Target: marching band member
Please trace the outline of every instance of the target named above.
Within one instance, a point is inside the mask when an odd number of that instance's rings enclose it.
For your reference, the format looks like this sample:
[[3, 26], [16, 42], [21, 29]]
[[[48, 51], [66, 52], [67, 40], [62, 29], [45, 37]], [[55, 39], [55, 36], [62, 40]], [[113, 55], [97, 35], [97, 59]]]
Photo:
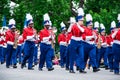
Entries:
[[106, 52], [108, 56], [108, 62], [110, 70], [110, 72], [113, 72], [113, 68], [114, 70], [113, 65], [113, 61], [114, 57], [112, 49], [113, 41], [112, 37], [111, 36], [111, 35], [114, 31], [115, 27], [116, 29], [116, 25], [115, 21], [112, 21], [111, 24], [111, 29], [110, 27], [111, 34], [110, 34], [106, 37], [107, 41], [107, 47]]
[[114, 40], [113, 41], [113, 45], [114, 59], [114, 74], [118, 74], [117, 75], [119, 74], [119, 70], [120, 56], [120, 52], [119, 54], [120, 46], [120, 14], [118, 14], [118, 18], [117, 18], [119, 22], [118, 23], [118, 29], [115, 29], [112, 35], [111, 35]]
[[6, 68], [9, 68], [10, 64], [11, 59], [12, 60], [13, 66], [13, 68], [17, 68], [16, 64], [17, 66], [16, 57], [16, 49], [14, 48], [15, 44], [15, 41], [18, 37], [16, 33], [15, 20], [14, 19], [10, 19], [9, 21], [9, 25], [8, 25], [10, 29], [6, 32], [6, 36], [7, 48], [6, 61]]
[[39, 33], [41, 43], [40, 44], [40, 52], [41, 52], [40, 56], [39, 69], [41, 72], [44, 65], [44, 64], [46, 60], [46, 66], [47, 64], [46, 68], [47, 66], [48, 71], [50, 71], [54, 70], [52, 63], [51, 54], [55, 53], [54, 52], [54, 51], [51, 45], [51, 41], [53, 37], [51, 36], [49, 31], [50, 23], [50, 19], [48, 14], [46, 14], [48, 13], [44, 14], [44, 29], [42, 29]]
[[2, 60], [2, 40], [1, 35], [2, 37], [1, 31], [0, 29], [0, 59], [1, 65], [3, 63]]
[[66, 70], [69, 70], [69, 60], [70, 48], [70, 43], [72, 35], [71, 31], [72, 27], [76, 22], [75, 18], [74, 17], [70, 17], [70, 25], [67, 31], [67, 40], [68, 46], [66, 52]]
[[86, 14], [86, 24], [87, 26], [83, 35], [84, 43], [84, 49], [85, 53], [84, 51], [85, 61], [85, 66], [88, 60], [88, 56], [90, 59], [90, 61], [93, 68], [93, 72], [96, 72], [100, 70], [98, 69], [97, 68], [96, 55], [96, 46], [95, 45], [96, 33], [94, 33], [94, 31], [92, 29], [93, 25], [92, 20], [92, 16], [90, 14]]
[[2, 64], [4, 63], [6, 59], [4, 58], [6, 58], [5, 55], [6, 57], [7, 45], [5, 40], [6, 36], [5, 34], [8, 29], [8, 27], [6, 25], [6, 17], [4, 16], [3, 18], [2, 27], [0, 31], [0, 39], [1, 39], [0, 43], [0, 47], [1, 51], [0, 49], [1, 59], [0, 57], [1, 61], [1, 65]]
[[[71, 31], [72, 35], [70, 45], [70, 54], [69, 59], [70, 57], [70, 71], [69, 69], [70, 73], [75, 73], [73, 68], [75, 60], [76, 62], [76, 63], [79, 68], [79, 72], [82, 73], [86, 73], [84, 70], [84, 54], [82, 42], [82, 35], [84, 31], [83, 24], [84, 16], [84, 12], [82, 8], [79, 8], [78, 10], [77, 23], [75, 23], [72, 27]], [[77, 54], [77, 58], [76, 56]]]
[[58, 41], [60, 48], [60, 64], [61, 68], [64, 68], [64, 66], [66, 62], [65, 63], [66, 59], [66, 53], [67, 45], [67, 41], [66, 28], [64, 23], [62, 21], [60, 25], [61, 25], [61, 31], [62, 31], [58, 36]]
[[36, 37], [36, 33], [35, 35], [36, 32], [34, 28], [33, 29], [34, 25], [33, 22], [33, 18], [31, 14], [27, 14], [26, 16], [27, 22], [27, 26], [28, 27], [24, 28], [23, 33], [23, 38], [25, 42], [24, 45], [24, 56], [23, 61], [21, 65], [21, 68], [24, 68], [25, 65], [27, 60], [28, 60], [28, 70], [34, 70], [34, 68], [32, 68], [33, 60], [34, 49], [35, 43], [34, 44]]
[[6, 35], [5, 34], [8, 29], [8, 27], [2, 27], [1, 38], [2, 51], [1, 49], [2, 56], [1, 59], [1, 63], [2, 65], [5, 61], [6, 59], [5, 55], [6, 57], [7, 48], [6, 39], [5, 41]]
[[[95, 23], [94, 21], [94, 25], [93, 32], [95, 33], [96, 37], [95, 41], [96, 51], [96, 56], [99, 50], [97, 47], [97, 39], [99, 35], [99, 22], [97, 20]], [[91, 61], [89, 59], [88, 65], [88, 69], [90, 69], [91, 63]], [[96, 59], [97, 61], [97, 56]]]
[[108, 59], [106, 51], [107, 44], [106, 41], [106, 35], [105, 28], [103, 24], [100, 24], [101, 30], [100, 31], [101, 37], [100, 35], [101, 40], [101, 44], [100, 53], [99, 52], [97, 56], [98, 58], [98, 66], [99, 68], [100, 64], [102, 57], [104, 59], [104, 63], [106, 71], [108, 68], [109, 70], [108, 65]]

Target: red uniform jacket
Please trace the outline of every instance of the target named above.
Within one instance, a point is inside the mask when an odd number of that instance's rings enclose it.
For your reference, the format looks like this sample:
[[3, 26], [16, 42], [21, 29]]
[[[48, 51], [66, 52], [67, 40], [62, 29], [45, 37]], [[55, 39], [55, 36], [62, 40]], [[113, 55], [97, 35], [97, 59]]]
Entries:
[[74, 23], [76, 24], [73, 24], [71, 31], [72, 35], [71, 39], [78, 41], [82, 40], [82, 35], [84, 31], [84, 27], [83, 29], [84, 26], [80, 26], [78, 23]]
[[26, 40], [31, 41], [35, 41], [35, 37], [34, 36], [36, 32], [37, 31], [33, 28], [29, 27], [25, 28], [24, 28], [23, 32], [23, 36], [24, 42]]
[[23, 36], [21, 34], [18, 39], [18, 45], [21, 46], [24, 41]]
[[85, 28], [85, 31], [83, 35], [83, 39], [86, 40], [88, 39], [88, 41], [94, 41], [93, 32], [93, 30], [88, 28]]
[[111, 34], [107, 36], [106, 37], [107, 46], [112, 46], [113, 42], [113, 40], [111, 36]]
[[106, 36], [101, 35], [101, 42], [102, 42], [101, 46], [103, 47], [107, 47], [107, 41]]
[[59, 45], [67, 46], [67, 35], [62, 33], [60, 35], [59, 33], [58, 40]]
[[50, 44], [51, 44], [51, 40], [52, 36], [51, 37], [50, 33], [48, 29], [45, 28], [39, 32], [40, 39], [41, 43]]
[[114, 39], [115, 40], [116, 40], [120, 41], [120, 30], [119, 30], [116, 35]]
[[113, 38], [114, 42], [115, 43], [120, 45], [120, 30], [116, 31], [114, 31], [111, 36]]
[[7, 44], [13, 45], [14, 44], [15, 36], [15, 32], [13, 32], [10, 30], [9, 29], [6, 33], [6, 40]]
[[71, 38], [72, 37], [72, 33], [70, 31], [67, 35], [67, 43], [70, 44]]

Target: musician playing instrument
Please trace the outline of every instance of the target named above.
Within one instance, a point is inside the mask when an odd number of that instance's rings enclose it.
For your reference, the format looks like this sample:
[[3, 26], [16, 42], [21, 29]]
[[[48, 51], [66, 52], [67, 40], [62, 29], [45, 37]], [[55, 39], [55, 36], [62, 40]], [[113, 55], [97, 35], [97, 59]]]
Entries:
[[120, 47], [120, 14], [118, 14], [118, 19], [117, 17], [118, 23], [117, 27], [119, 28], [114, 29], [114, 31], [111, 36], [113, 39], [113, 45], [114, 59], [114, 74], [119, 75], [119, 70], [120, 56], [120, 51], [119, 53]]
[[83, 35], [84, 43], [84, 51], [85, 65], [86, 65], [88, 58], [90, 58], [90, 62], [92, 66], [93, 70], [93, 72], [97, 72], [100, 70], [97, 68], [96, 55], [96, 45], [95, 47], [96, 34], [92, 29], [93, 25], [92, 21], [92, 17], [91, 14], [86, 14], [86, 22], [87, 28], [86, 26], [85, 31]]
[[101, 29], [100, 32], [101, 36], [100, 34], [101, 42], [101, 47], [99, 52], [97, 56], [98, 58], [98, 64], [97, 64], [99, 68], [101, 60], [103, 57], [104, 61], [105, 68], [107, 71], [108, 67], [108, 59], [107, 61], [108, 57], [107, 59], [106, 47], [107, 48], [106, 35], [105, 28], [103, 24], [100, 24]]
[[35, 32], [36, 34], [34, 27], [33, 29], [34, 25], [33, 22], [33, 18], [31, 14], [27, 14], [26, 16], [27, 22], [27, 26], [28, 27], [24, 28], [23, 33], [23, 38], [25, 42], [24, 47], [24, 56], [23, 61], [21, 65], [21, 68], [24, 68], [25, 65], [27, 60], [28, 60], [28, 70], [33, 70], [32, 66], [33, 64], [33, 58], [35, 43], [36, 36]]
[[10, 66], [10, 62], [12, 59], [13, 67], [13, 68], [17, 68], [16, 63], [17, 65], [16, 56], [16, 49], [13, 48], [16, 35], [15, 30], [16, 32], [15, 21], [14, 19], [10, 19], [9, 22], [9, 29], [6, 33], [6, 36], [7, 48], [8, 51], [6, 55], [6, 68], [9, 68]]
[[61, 25], [61, 32], [58, 36], [58, 41], [60, 48], [60, 64], [61, 68], [65, 68], [64, 67], [66, 63], [65, 60], [66, 62], [66, 55], [67, 45], [67, 41], [66, 28], [64, 23], [62, 21], [60, 25]]
[[50, 32], [49, 31], [50, 23], [50, 19], [48, 13], [46, 13], [46, 15], [45, 13], [43, 17], [44, 19], [44, 29], [40, 30], [39, 34], [41, 43], [40, 44], [40, 52], [41, 50], [40, 59], [39, 66], [39, 70], [42, 71], [42, 69], [44, 66], [45, 60], [46, 62], [46, 69], [47, 67], [48, 71], [50, 71], [54, 70], [52, 62], [51, 56], [54, 52], [53, 47], [52, 49], [51, 42], [52, 38]]
[[5, 34], [8, 29], [8, 27], [4, 26], [3, 26], [0, 33], [0, 47], [1, 53], [0, 51], [1, 57], [1, 63], [2, 65], [5, 61], [5, 59], [6, 57], [5, 58], [7, 50], [5, 49], [7, 49], [7, 45], [5, 40], [6, 36]]

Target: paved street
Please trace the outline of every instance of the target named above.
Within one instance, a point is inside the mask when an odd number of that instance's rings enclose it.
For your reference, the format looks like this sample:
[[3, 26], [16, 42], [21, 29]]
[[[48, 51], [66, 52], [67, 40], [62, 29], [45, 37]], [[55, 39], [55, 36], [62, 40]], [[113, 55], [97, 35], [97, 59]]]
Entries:
[[76, 74], [71, 74], [67, 71], [62, 68], [60, 68], [59, 66], [55, 66], [54, 65], [55, 69], [54, 71], [47, 71], [46, 67], [45, 69], [44, 67], [43, 71], [38, 71], [38, 66], [35, 67], [35, 70], [27, 70], [27, 68], [21, 69], [20, 66], [20, 64], [17, 69], [9, 68], [8, 70], [5, 66], [5, 64], [3, 65], [0, 64], [0, 80], [120, 80], [120, 75], [115, 75], [107, 70], [101, 69], [101, 71], [97, 73], [93, 73], [91, 68], [91, 70], [86, 69], [87, 73], [88, 74], [81, 74], [78, 72], [74, 73]]

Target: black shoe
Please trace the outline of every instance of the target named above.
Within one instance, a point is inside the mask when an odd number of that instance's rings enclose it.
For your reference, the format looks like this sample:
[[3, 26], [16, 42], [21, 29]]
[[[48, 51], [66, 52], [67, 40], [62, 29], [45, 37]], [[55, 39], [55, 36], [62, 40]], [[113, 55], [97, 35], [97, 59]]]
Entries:
[[64, 66], [61, 66], [61, 68], [64, 68]]
[[100, 65], [100, 68], [105, 68], [105, 65]]
[[33, 64], [35, 65], [39, 64], [37, 63], [37, 62]]
[[21, 69], [23, 69], [25, 67], [22, 63], [21, 65]]
[[17, 68], [17, 66], [15, 65], [13, 65], [13, 68]]
[[75, 73], [74, 70], [70, 70], [69, 72], [71, 73]]
[[93, 72], [97, 72], [101, 70], [99, 69], [95, 68], [97, 69], [93, 69]]
[[97, 67], [98, 71], [100, 71], [99, 67], [98, 69]]
[[76, 70], [77, 71], [79, 71], [79, 67], [77, 65]]
[[48, 68], [48, 71], [50, 71], [54, 70], [54, 68]]
[[4, 64], [4, 62], [1, 62], [1, 64]]
[[70, 68], [66, 68], [67, 72], [69, 69]]
[[34, 68], [28, 68], [28, 70], [34, 70]]
[[118, 75], [119, 75], [119, 72], [116, 72], [113, 74]]
[[110, 69], [110, 72], [113, 72], [113, 69]]
[[25, 63], [24, 67], [27, 67]]
[[32, 65], [32, 67], [35, 67], [35, 65]]
[[80, 69], [79, 72], [82, 73], [88, 73], [85, 71]]
[[41, 68], [37, 69], [40, 71], [43, 71], [43, 69]]
[[9, 66], [6, 66], [6, 68], [9, 68]]
[[110, 68], [107, 66], [106, 65], [105, 70], [108, 70]]

